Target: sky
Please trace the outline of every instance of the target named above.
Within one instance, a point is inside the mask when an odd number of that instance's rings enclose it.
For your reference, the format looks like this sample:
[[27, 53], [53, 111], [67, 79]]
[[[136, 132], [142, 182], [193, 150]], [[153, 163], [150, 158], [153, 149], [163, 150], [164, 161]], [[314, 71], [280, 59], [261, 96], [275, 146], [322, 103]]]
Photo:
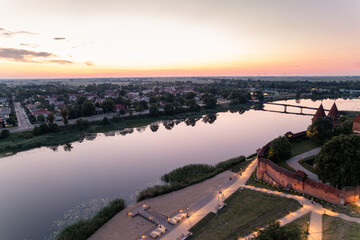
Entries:
[[0, 0], [0, 78], [44, 78], [89, 77], [200, 76], [328, 76], [360, 75], [360, 0], [178, 0]]

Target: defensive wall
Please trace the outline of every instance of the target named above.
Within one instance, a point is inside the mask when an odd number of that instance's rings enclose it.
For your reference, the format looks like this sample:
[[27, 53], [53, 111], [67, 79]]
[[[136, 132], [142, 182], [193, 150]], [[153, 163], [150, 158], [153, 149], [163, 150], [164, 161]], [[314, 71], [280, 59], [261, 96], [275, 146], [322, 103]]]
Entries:
[[[302, 171], [298, 170], [296, 172], [292, 172], [277, 165], [265, 157], [266, 152], [269, 150], [271, 141], [268, 144], [257, 150], [258, 163], [256, 175], [258, 179], [260, 179], [274, 186], [280, 186], [288, 191], [293, 190], [297, 192], [306, 194], [333, 203], [343, 205], [346, 203], [354, 203], [359, 201], [360, 190], [360, 186], [354, 187], [345, 187], [341, 190], [320, 182], [314, 180], [307, 177], [307, 174]], [[285, 134], [288, 138], [293, 139], [305, 137], [306, 131], [294, 134], [290, 132]]]

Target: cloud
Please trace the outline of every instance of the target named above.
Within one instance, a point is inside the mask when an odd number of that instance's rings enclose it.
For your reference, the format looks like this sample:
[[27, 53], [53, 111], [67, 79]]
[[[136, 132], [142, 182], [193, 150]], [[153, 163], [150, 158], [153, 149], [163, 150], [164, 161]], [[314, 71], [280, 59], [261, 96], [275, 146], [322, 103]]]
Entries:
[[22, 49], [4, 48], [0, 48], [0, 58], [8, 60], [16, 61], [21, 62], [42, 63], [47, 63], [68, 64], [72, 64], [73, 62], [71, 61], [59, 59], [52, 59], [57, 57], [55, 54], [47, 52], [41, 52], [33, 51]]
[[89, 61], [85, 61], [87, 62], [83, 62], [88, 66], [93, 66], [94, 65], [93, 62]]
[[46, 61], [50, 63], [67, 64], [72, 64], [73, 62], [72, 61], [64, 60], [49, 60], [51, 61]]
[[64, 37], [57, 37], [53, 38], [53, 40], [66, 40], [66, 38]]
[[26, 50], [22, 49], [4, 48], [0, 48], [0, 58], [3, 58], [18, 61], [22, 61], [26, 62], [28, 61], [32, 61], [33, 58], [41, 58], [54, 57], [56, 56], [51, 53], [45, 52], [39, 52]]
[[20, 43], [20, 46], [31, 47], [32, 48], [36, 48], [40, 46], [37, 44], [32, 44]]
[[24, 34], [33, 35], [37, 35], [37, 33], [30, 32], [26, 31], [13, 31], [7, 30], [3, 28], [0, 28], [0, 36], [7, 37], [11, 37], [18, 34]]

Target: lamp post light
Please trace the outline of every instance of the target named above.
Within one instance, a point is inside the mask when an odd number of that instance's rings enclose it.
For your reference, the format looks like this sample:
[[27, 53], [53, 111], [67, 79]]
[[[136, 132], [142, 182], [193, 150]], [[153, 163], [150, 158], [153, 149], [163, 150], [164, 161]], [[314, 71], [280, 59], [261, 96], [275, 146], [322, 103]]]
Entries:
[[308, 220], [307, 223], [307, 229], [306, 234], [309, 235], [310, 235], [309, 230], [309, 226], [310, 222]]

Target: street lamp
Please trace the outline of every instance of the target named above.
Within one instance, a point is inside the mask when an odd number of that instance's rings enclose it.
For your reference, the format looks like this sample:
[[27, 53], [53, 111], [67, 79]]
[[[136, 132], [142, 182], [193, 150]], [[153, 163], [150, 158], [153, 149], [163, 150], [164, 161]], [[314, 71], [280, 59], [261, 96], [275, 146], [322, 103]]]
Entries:
[[309, 226], [310, 222], [308, 220], [307, 223], [307, 229], [306, 234], [309, 235], [310, 235], [309, 230]]

